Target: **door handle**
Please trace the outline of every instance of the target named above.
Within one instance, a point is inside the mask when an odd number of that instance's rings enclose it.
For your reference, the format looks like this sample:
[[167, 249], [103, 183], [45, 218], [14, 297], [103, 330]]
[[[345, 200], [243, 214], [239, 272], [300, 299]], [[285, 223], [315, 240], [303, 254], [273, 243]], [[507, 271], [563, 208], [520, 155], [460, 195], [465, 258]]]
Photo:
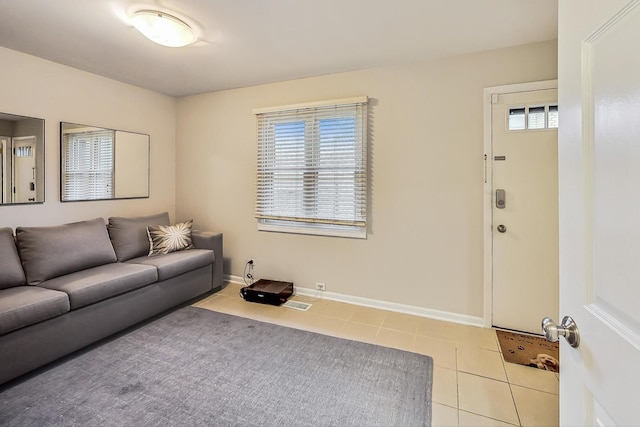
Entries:
[[576, 348], [580, 345], [580, 334], [576, 322], [569, 316], [565, 316], [562, 321], [561, 325], [557, 325], [551, 318], [547, 317], [542, 320], [542, 330], [547, 340], [553, 342], [557, 342], [562, 335], [567, 341], [571, 347]]
[[501, 224], [497, 226], [497, 231], [499, 231], [501, 233], [505, 233], [507, 230], [506, 226]]

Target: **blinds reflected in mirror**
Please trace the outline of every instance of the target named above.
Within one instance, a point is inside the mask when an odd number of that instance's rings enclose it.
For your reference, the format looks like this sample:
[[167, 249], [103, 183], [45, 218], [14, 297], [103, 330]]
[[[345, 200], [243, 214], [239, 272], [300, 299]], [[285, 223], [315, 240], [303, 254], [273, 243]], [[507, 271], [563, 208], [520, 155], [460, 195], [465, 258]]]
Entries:
[[149, 135], [71, 123], [61, 122], [61, 201], [78, 201], [141, 198], [149, 197], [149, 161], [150, 139]]
[[63, 200], [71, 201], [105, 199], [113, 198], [114, 131], [106, 129], [94, 129], [84, 130], [80, 129], [66, 132], [63, 136], [62, 187], [62, 194]]

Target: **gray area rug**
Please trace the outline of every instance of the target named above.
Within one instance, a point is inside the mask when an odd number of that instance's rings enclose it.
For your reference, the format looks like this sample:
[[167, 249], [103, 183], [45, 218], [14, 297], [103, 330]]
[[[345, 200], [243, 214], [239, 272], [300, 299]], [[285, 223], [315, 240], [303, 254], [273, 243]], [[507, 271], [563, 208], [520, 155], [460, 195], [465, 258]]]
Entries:
[[87, 426], [129, 425], [294, 426], [428, 426], [431, 422], [431, 401], [433, 362], [430, 357], [388, 348], [321, 335], [192, 307], [185, 307], [83, 353], [14, 385], [0, 393], [0, 426], [82, 425]]

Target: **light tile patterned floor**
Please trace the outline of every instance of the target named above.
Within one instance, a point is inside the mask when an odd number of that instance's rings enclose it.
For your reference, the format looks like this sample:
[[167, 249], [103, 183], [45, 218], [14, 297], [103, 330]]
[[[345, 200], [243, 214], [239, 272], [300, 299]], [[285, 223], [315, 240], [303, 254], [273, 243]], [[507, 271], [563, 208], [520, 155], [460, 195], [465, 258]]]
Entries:
[[239, 297], [240, 284], [227, 284], [223, 290], [194, 304], [199, 307], [309, 331], [401, 349], [432, 356], [435, 362], [433, 396], [433, 426], [557, 426], [559, 421], [558, 403], [559, 379], [554, 373], [504, 362], [501, 355], [495, 331], [332, 301], [295, 296], [293, 299], [314, 304], [307, 312], [285, 308], [246, 302]]

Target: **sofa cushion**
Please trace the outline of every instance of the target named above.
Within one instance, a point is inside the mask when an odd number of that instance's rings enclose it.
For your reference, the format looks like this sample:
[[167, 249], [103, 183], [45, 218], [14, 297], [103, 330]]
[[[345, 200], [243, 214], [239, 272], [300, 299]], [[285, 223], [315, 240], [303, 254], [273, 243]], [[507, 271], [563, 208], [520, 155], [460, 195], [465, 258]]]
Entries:
[[169, 214], [165, 211], [164, 213], [148, 216], [126, 218], [124, 217], [113, 217], [109, 218], [109, 224], [108, 228], [111, 241], [117, 257], [118, 261], [122, 262], [137, 257], [148, 254], [150, 249], [149, 239], [147, 233], [147, 226], [152, 225], [170, 225]]
[[159, 280], [165, 280], [204, 266], [208, 265], [213, 263], [215, 259], [214, 252], [207, 249], [191, 249], [189, 250], [174, 252], [163, 255], [151, 257], [145, 256], [132, 259], [126, 262], [133, 264], [142, 264], [156, 267], [158, 271], [158, 276]]
[[110, 242], [104, 221], [101, 217], [91, 220], [50, 227], [16, 227], [16, 234], [20, 256], [28, 284], [36, 285], [46, 280], [88, 268], [115, 262], [116, 256]]
[[147, 231], [150, 247], [148, 255], [151, 256], [166, 254], [172, 252], [194, 248], [192, 240], [192, 219], [172, 226], [159, 225], [147, 226]]
[[3, 267], [0, 270], [0, 289], [4, 289], [16, 286], [21, 286], [26, 284], [26, 278], [18, 254], [12, 230], [11, 228], [0, 228], [0, 259]]
[[66, 293], [69, 297], [71, 309], [75, 309], [101, 301], [145, 286], [157, 281], [158, 277], [157, 271], [149, 266], [117, 263], [113, 263], [80, 271], [46, 281], [40, 284], [41, 287]]
[[65, 293], [33, 286], [21, 286], [0, 290], [0, 335], [64, 314], [70, 310], [69, 298]]

